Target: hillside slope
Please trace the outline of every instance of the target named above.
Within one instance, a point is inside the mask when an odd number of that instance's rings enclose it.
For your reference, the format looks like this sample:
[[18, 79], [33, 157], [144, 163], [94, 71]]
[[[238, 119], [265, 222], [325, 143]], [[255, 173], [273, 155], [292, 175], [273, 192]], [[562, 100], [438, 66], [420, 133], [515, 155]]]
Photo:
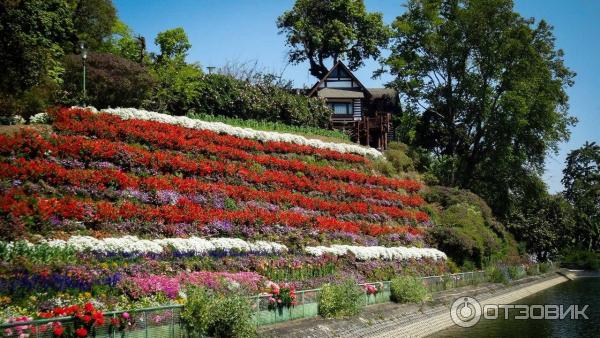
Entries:
[[446, 271], [446, 255], [441, 251], [426, 248], [426, 232], [432, 227], [427, 213], [421, 210], [425, 202], [419, 193], [423, 185], [416, 181], [373, 175], [373, 162], [348, 145], [338, 146], [344, 152], [303, 144], [274, 141], [259, 141], [252, 138], [181, 126], [181, 121], [161, 114], [141, 112], [145, 120], [137, 119], [133, 110], [98, 113], [80, 109], [62, 109], [50, 113], [52, 128], [24, 129], [18, 133], [0, 136], [0, 258], [0, 297], [11, 300], [3, 304], [5, 315], [16, 311], [33, 313], [38, 310], [90, 297], [104, 309], [133, 306], [137, 303], [158, 304], [176, 300], [186, 284], [199, 284], [217, 288], [235, 285], [255, 294], [263, 289], [265, 281], [291, 282], [299, 288], [318, 287], [324, 282], [349, 278], [364, 281], [386, 280], [399, 273], [438, 274]]

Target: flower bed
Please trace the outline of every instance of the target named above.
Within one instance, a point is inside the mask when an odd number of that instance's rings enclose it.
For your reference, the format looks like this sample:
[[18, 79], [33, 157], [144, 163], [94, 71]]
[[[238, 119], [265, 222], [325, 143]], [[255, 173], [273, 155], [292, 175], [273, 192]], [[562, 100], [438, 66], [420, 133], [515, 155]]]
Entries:
[[419, 248], [427, 245], [424, 233], [432, 226], [420, 195], [421, 182], [374, 175], [370, 156], [381, 156], [364, 147], [320, 143], [283, 136], [226, 128], [193, 120], [134, 110], [112, 110], [109, 114], [77, 109], [59, 109], [48, 114], [54, 130], [48, 133], [25, 130], [10, 136], [0, 135], [0, 318], [38, 316], [39, 312], [92, 300], [100, 311], [183, 302], [187, 285], [198, 285], [222, 291], [241, 290], [255, 293], [264, 290], [268, 280], [275, 308], [281, 302], [292, 306], [296, 289], [311, 288], [343, 278], [351, 278], [359, 282], [386, 279], [403, 270], [426, 274], [438, 274], [446, 271], [445, 255], [437, 250]]

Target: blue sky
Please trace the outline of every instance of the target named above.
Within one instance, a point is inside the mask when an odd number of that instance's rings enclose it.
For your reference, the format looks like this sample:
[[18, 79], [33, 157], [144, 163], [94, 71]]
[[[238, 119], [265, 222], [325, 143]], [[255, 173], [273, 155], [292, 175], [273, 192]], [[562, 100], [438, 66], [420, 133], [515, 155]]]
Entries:
[[[316, 81], [307, 71], [307, 65], [292, 66], [287, 64], [284, 37], [278, 34], [275, 21], [282, 12], [292, 7], [294, 0], [179, 0], [175, 1], [157, 0], [114, 0], [120, 18], [138, 34], [145, 36], [151, 51], [156, 51], [156, 47], [151, 43], [158, 32], [175, 27], [183, 27], [188, 34], [192, 47], [187, 61], [198, 62], [204, 66], [220, 66], [228, 62], [256, 62], [265, 70], [283, 74], [285, 78], [292, 80], [296, 86], [311, 85]], [[548, 156], [544, 178], [552, 193], [562, 190], [561, 180], [565, 156], [570, 150], [580, 147], [586, 140], [600, 142], [600, 42], [600, 1], [586, 0], [517, 0], [515, 7], [523, 16], [546, 20], [555, 27], [556, 44], [565, 51], [566, 64], [577, 73], [574, 86], [568, 90], [570, 97], [570, 113], [579, 119], [579, 123], [572, 130], [571, 141], [560, 145], [560, 153]], [[389, 23], [404, 10], [402, 0], [365, 0], [367, 10], [384, 12], [384, 22]], [[371, 79], [371, 74], [377, 67], [377, 62], [370, 61], [355, 73], [368, 88], [382, 86], [390, 78], [385, 76], [375, 80]]]

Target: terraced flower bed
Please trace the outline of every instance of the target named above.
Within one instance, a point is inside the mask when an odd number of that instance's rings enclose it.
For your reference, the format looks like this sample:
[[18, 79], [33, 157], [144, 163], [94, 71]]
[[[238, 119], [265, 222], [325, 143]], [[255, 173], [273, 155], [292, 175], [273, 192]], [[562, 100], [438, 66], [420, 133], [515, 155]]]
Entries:
[[25, 129], [13, 135], [0, 135], [0, 321], [21, 316], [37, 317], [44, 311], [89, 302], [101, 311], [120, 310], [185, 302], [185, 287], [191, 284], [219, 290], [243, 290], [247, 295], [272, 292], [268, 282], [288, 283], [298, 290], [318, 287], [325, 283], [351, 277], [358, 282], [387, 280], [395, 274], [406, 272], [423, 275], [438, 275], [447, 271], [445, 254], [428, 247], [424, 234], [431, 225], [419, 192], [422, 187], [419, 182], [375, 175], [370, 159], [378, 153], [355, 146], [318, 143], [258, 132], [239, 134], [237, 129], [220, 130], [195, 120], [130, 109], [98, 113], [82, 109], [67, 108], [49, 112], [52, 132]]

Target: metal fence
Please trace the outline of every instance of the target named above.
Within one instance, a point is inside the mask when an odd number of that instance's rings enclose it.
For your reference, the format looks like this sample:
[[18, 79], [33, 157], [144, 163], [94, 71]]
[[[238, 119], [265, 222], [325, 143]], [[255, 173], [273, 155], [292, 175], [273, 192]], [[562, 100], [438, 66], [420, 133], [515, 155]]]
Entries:
[[[144, 338], [155, 337], [176, 338], [185, 336], [180, 315], [182, 310], [181, 305], [158, 307], [124, 311], [109, 312], [105, 313], [105, 324], [97, 328], [94, 336], [98, 338]], [[297, 299], [297, 305], [290, 308], [284, 307], [273, 310], [269, 309], [269, 295], [251, 296], [250, 300], [255, 311], [254, 320], [257, 325], [266, 325], [296, 319], [313, 317], [318, 316], [318, 303], [321, 289], [296, 291]], [[70, 317], [45, 319], [28, 322], [13, 323], [0, 325], [0, 337], [19, 337], [21, 333], [28, 333], [31, 338], [41, 338], [52, 337], [52, 322], [61, 322], [63, 327], [73, 327], [73, 322]], [[432, 292], [481, 283], [486, 281], [486, 273], [482, 271], [477, 271], [447, 275], [422, 277], [423, 284]], [[390, 302], [390, 281], [380, 282], [361, 284], [362, 287], [368, 284], [378, 287], [379, 291], [374, 295], [369, 295], [365, 292], [365, 304], [369, 305]], [[124, 331], [120, 331], [110, 324], [110, 319], [120, 317], [124, 312], [128, 312], [132, 319], [132, 325], [128, 326]]]

